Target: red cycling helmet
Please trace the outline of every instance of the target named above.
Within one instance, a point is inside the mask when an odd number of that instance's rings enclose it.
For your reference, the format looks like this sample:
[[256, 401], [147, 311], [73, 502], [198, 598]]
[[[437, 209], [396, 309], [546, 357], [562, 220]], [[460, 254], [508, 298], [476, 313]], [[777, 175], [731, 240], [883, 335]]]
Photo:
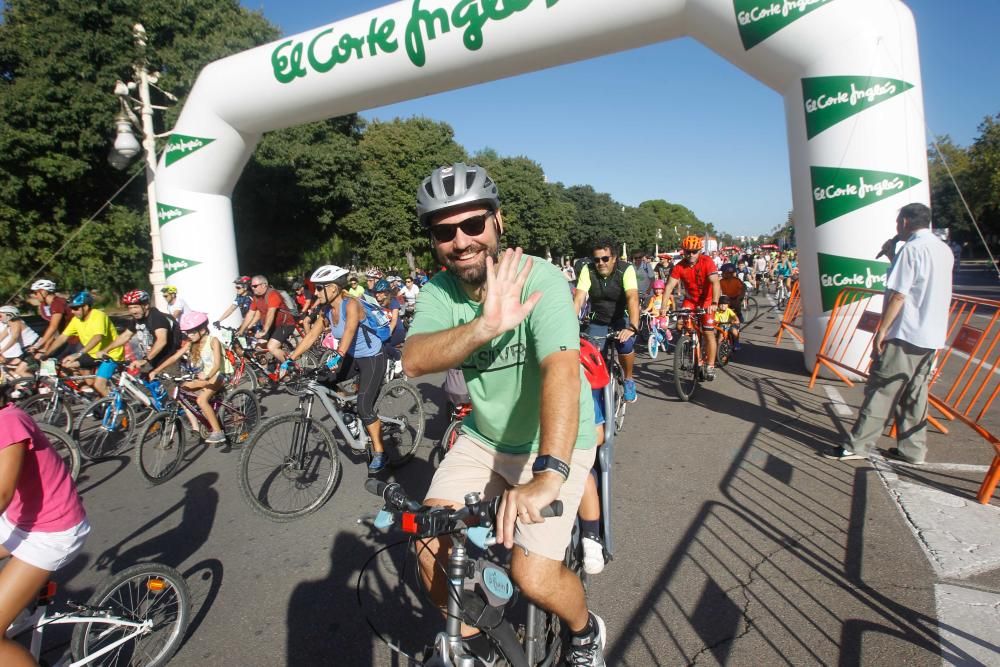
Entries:
[[600, 351], [595, 345], [588, 340], [581, 337], [580, 342], [580, 358], [586, 378], [590, 384], [592, 389], [600, 389], [606, 386], [610, 380], [610, 376], [606, 365]]
[[234, 280], [234, 285], [239, 285], [244, 287], [248, 287], [252, 281], [249, 276], [241, 276]]
[[122, 305], [137, 305], [149, 303], [150, 299], [149, 294], [143, 290], [135, 289], [124, 294], [121, 299]]

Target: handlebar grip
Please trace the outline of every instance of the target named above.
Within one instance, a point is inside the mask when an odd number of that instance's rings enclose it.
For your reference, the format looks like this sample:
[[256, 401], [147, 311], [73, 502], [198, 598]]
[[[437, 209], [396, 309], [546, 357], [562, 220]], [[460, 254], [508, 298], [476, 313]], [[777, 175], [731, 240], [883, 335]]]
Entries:
[[399, 510], [417, 511], [421, 507], [420, 503], [410, 500], [407, 496], [401, 485], [397, 483], [385, 483], [378, 480], [369, 478], [365, 482], [365, 489], [371, 493], [382, 497], [387, 506]]
[[559, 500], [555, 500], [547, 506], [541, 509], [540, 514], [543, 518], [562, 517], [563, 509], [563, 503]]
[[374, 495], [382, 497], [388, 484], [376, 479], [370, 478], [365, 481], [364, 486], [365, 490]]

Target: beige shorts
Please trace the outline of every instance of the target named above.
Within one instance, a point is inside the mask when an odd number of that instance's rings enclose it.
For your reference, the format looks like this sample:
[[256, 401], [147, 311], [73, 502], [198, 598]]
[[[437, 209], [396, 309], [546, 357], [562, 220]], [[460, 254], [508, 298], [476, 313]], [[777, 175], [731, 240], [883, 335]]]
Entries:
[[[484, 498], [498, 496], [510, 487], [525, 484], [533, 478], [531, 468], [537, 454], [506, 454], [497, 452], [462, 434], [456, 441], [441, 463], [432, 480], [425, 498], [447, 500], [462, 506], [466, 493], [481, 492]], [[594, 463], [597, 447], [585, 450], [574, 450], [570, 466], [570, 476], [561, 489], [558, 498], [563, 504], [563, 514], [559, 517], [548, 518], [542, 523], [526, 525], [516, 524], [514, 538], [515, 543], [528, 551], [561, 562], [571, 538], [572, 529], [584, 489], [584, 483]]]

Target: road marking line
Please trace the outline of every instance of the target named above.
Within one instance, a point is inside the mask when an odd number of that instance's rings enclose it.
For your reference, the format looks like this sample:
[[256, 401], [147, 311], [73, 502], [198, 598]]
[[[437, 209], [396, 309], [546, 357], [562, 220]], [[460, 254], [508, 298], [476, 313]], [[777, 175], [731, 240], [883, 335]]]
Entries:
[[838, 390], [831, 385], [822, 385], [826, 393], [831, 400], [835, 412], [842, 417], [850, 417], [853, 413], [852, 409], [847, 405], [846, 401]]

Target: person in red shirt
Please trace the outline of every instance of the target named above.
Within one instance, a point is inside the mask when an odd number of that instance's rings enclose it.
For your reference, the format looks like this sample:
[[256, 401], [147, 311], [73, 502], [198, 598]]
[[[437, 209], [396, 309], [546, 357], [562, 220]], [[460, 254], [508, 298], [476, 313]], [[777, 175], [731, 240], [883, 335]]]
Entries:
[[[38, 313], [47, 323], [46, 329], [36, 342], [31, 345], [27, 351], [32, 354], [44, 349], [49, 342], [55, 338], [65, 329], [72, 317], [66, 299], [56, 294], [56, 285], [53, 281], [46, 279], [41, 279], [34, 282], [31, 287], [32, 295], [38, 300]], [[74, 336], [67, 344], [61, 354], [68, 354], [79, 350], [79, 340]]]
[[282, 347], [294, 330], [294, 317], [286, 308], [283, 300], [276, 290], [270, 288], [267, 278], [261, 275], [252, 276], [250, 284], [252, 295], [250, 308], [236, 334], [241, 335], [259, 321], [262, 326], [255, 335], [256, 338], [267, 341], [267, 349], [279, 363], [284, 363], [286, 356]]
[[688, 236], [683, 241], [682, 245], [684, 256], [673, 268], [666, 285], [665, 294], [671, 295], [679, 282], [683, 284], [686, 293], [682, 308], [687, 309], [703, 308], [707, 311], [702, 318], [702, 324], [707, 356], [706, 380], [713, 381], [717, 348], [714, 316], [721, 294], [720, 280], [717, 267], [714, 261], [702, 253], [703, 242], [700, 236]]

